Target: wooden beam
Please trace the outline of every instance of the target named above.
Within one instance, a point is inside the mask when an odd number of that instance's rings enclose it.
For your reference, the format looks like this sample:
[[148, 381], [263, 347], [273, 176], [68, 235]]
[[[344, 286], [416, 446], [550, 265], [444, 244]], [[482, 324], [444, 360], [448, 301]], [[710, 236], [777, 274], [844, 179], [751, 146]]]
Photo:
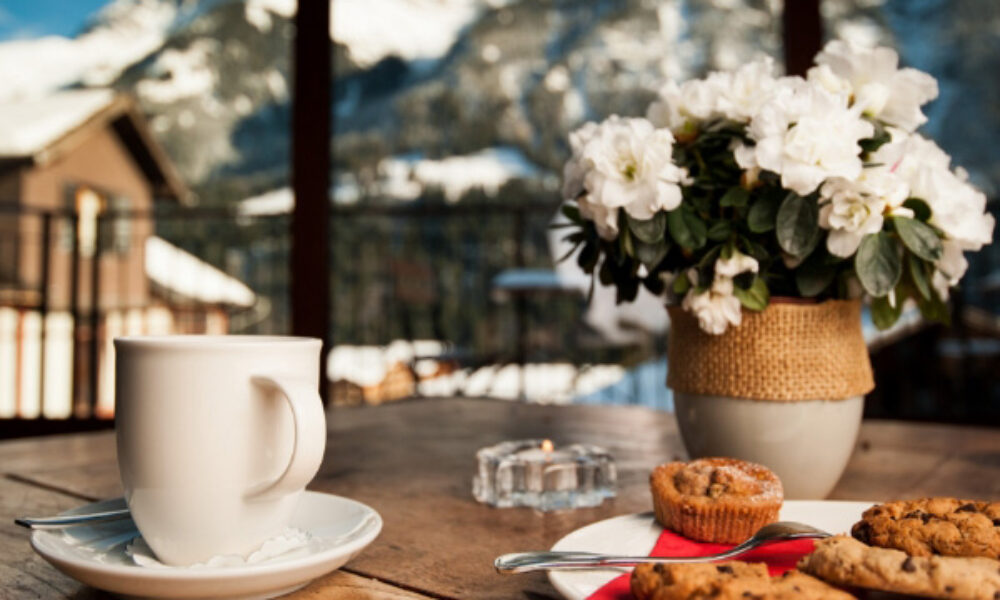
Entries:
[[783, 14], [783, 43], [786, 74], [791, 75], [805, 75], [806, 71], [812, 66], [814, 57], [818, 53], [822, 46], [823, 35], [820, 5], [821, 0], [785, 0]]
[[[330, 329], [329, 208], [330, 132], [331, 47], [329, 36], [330, 0], [299, 1], [295, 21], [296, 29], [293, 54], [293, 75], [292, 154], [291, 177], [295, 200], [291, 229], [291, 317], [293, 334], [324, 339], [322, 358], [321, 379], [325, 379], [325, 362], [330, 336]], [[321, 380], [320, 390], [324, 397], [328, 386]]]

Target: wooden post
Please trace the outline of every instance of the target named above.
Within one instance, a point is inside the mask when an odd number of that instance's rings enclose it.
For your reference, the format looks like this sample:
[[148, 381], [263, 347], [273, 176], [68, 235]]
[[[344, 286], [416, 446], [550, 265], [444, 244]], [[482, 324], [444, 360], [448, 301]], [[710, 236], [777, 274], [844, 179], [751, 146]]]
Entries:
[[47, 210], [42, 215], [41, 247], [40, 268], [41, 278], [40, 301], [39, 310], [41, 319], [40, 334], [39, 400], [41, 418], [44, 418], [45, 404], [45, 399], [47, 328], [47, 319], [50, 306], [50, 299], [49, 294], [50, 290], [51, 234], [52, 213]]
[[90, 412], [91, 416], [96, 415], [99, 402], [99, 366], [101, 345], [99, 336], [100, 322], [100, 309], [101, 305], [100, 290], [101, 286], [102, 230], [103, 214], [97, 213], [95, 221], [95, 230], [93, 254], [91, 258], [90, 285], [89, 340], [89, 352], [88, 373]]
[[318, 337], [324, 340], [321, 362], [320, 392], [325, 401], [327, 393], [325, 367], [330, 335], [330, 292], [331, 272], [329, 266], [330, 241], [329, 236], [329, 171], [331, 167], [330, 138], [331, 43], [329, 38], [330, 22], [330, 0], [305, 0], [299, 2], [295, 19], [296, 29], [293, 56], [293, 73], [292, 156], [291, 177], [295, 200], [291, 229], [291, 282], [292, 330], [295, 335]]
[[821, 48], [823, 35], [820, 5], [821, 0], [785, 0], [783, 11], [783, 41], [785, 66], [787, 75], [804, 75], [813, 63], [814, 58]]

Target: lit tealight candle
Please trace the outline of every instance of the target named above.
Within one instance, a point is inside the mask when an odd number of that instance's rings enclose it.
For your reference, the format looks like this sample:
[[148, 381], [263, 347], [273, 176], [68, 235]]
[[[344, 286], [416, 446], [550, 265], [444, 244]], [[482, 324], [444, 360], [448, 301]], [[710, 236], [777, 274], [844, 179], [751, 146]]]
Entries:
[[561, 458], [564, 453], [555, 453], [554, 446], [551, 440], [545, 438], [539, 447], [530, 447], [516, 452], [516, 456], [524, 461], [550, 462], [554, 459]]
[[557, 448], [550, 439], [541, 439], [508, 441], [477, 451], [478, 473], [474, 479], [473, 494], [479, 501], [500, 507], [529, 506], [544, 510], [599, 505], [605, 498], [613, 497], [616, 477], [613, 459], [606, 451], [595, 446], [574, 444]]

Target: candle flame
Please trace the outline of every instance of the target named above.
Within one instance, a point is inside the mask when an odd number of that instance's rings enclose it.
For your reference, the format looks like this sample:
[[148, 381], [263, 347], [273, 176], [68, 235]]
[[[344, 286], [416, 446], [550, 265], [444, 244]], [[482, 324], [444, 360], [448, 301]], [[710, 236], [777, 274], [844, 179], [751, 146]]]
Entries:
[[552, 452], [554, 448], [552, 443], [550, 439], [546, 439], [541, 443], [541, 448], [544, 452], [548, 453]]

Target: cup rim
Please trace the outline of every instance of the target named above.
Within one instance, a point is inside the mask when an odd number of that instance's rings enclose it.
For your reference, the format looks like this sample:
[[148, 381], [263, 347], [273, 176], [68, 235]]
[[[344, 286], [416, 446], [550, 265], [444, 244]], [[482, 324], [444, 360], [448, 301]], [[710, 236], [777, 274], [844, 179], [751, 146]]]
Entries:
[[115, 348], [125, 347], [142, 348], [181, 348], [185, 349], [213, 347], [244, 348], [252, 348], [278, 344], [283, 345], [321, 345], [323, 341], [318, 338], [301, 336], [247, 335], [217, 335], [195, 334], [178, 334], [176, 335], [135, 335], [114, 337], [113, 342]]

